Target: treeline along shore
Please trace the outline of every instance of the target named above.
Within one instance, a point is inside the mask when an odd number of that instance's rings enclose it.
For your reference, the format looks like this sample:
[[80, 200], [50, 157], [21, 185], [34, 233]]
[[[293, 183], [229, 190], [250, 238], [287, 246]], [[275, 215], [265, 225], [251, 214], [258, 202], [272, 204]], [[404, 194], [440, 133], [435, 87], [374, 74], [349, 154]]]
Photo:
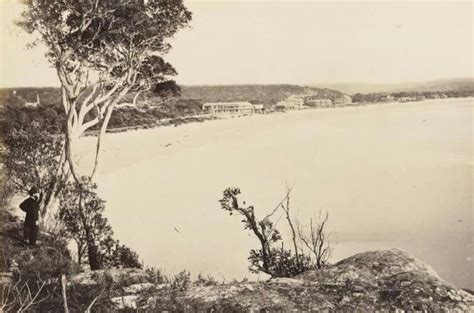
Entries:
[[[308, 87], [295, 85], [252, 85], [182, 86], [172, 93], [168, 92], [152, 91], [141, 94], [130, 94], [115, 109], [109, 124], [108, 132], [118, 132], [136, 129], [164, 126], [176, 126], [184, 123], [204, 121], [224, 117], [226, 115], [214, 116], [206, 113], [203, 109], [204, 103], [234, 102], [245, 101], [255, 105], [259, 104], [264, 107], [263, 113], [284, 112], [287, 108], [277, 105], [287, 98], [300, 95], [310, 95], [311, 102], [305, 100], [304, 108], [313, 108], [343, 106], [356, 106], [397, 101], [402, 102], [418, 101], [428, 99], [474, 97], [474, 83], [460, 87], [453, 86], [451, 90], [405, 91], [368, 93], [364, 94], [360, 93], [352, 94], [349, 102], [335, 104], [338, 100], [348, 96], [339, 91], [325, 88]], [[61, 133], [65, 125], [60, 89], [55, 87], [37, 88], [6, 88], [0, 89], [0, 104], [4, 107], [3, 132], [8, 132], [22, 125], [30, 124], [34, 121], [41, 123], [48, 132], [55, 133]], [[97, 131], [96, 127], [89, 130], [88, 135], [95, 135]], [[330, 105], [321, 105], [319, 100], [329, 101]]]

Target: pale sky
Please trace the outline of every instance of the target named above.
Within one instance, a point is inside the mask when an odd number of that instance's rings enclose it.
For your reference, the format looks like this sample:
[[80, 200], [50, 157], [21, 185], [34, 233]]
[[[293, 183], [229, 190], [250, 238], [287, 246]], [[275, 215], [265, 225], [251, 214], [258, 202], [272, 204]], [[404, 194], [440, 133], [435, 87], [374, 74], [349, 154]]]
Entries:
[[[473, 77], [473, 5], [471, 1], [463, 2], [347, 2], [233, 1], [189, 1], [185, 3], [193, 13], [192, 27], [181, 31], [172, 39], [173, 49], [165, 58], [175, 66], [179, 74], [175, 79], [181, 84], [217, 84], [274, 83], [313, 84], [319, 82], [354, 82], [387, 83], [420, 81], [444, 78]], [[11, 21], [18, 17], [21, 7], [12, 0], [0, 0], [0, 42], [1, 46], [0, 87], [33, 86], [58, 86], [55, 71], [49, 67], [43, 55], [44, 51], [40, 46], [29, 51], [25, 46], [30, 38], [12, 25]]]

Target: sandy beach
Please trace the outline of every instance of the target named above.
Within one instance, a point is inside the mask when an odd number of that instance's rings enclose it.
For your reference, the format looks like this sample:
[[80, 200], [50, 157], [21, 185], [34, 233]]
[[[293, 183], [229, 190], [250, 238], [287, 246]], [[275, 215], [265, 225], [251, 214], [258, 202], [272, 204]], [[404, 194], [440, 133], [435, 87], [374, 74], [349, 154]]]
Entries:
[[[117, 238], [137, 251], [147, 265], [163, 268], [169, 274], [185, 269], [226, 279], [257, 278], [247, 271], [248, 250], [258, 247], [256, 240], [243, 229], [238, 217], [230, 216], [220, 209], [218, 201], [227, 186], [240, 187], [247, 202], [254, 205], [258, 215], [265, 216], [284, 196], [287, 183], [293, 187], [292, 210], [303, 223], [322, 208], [330, 212], [330, 230], [335, 233], [334, 261], [360, 251], [397, 247], [406, 250], [432, 265], [440, 276], [462, 287], [474, 288], [472, 270], [473, 247], [472, 243], [473, 99], [447, 99], [410, 103], [400, 103], [331, 109], [295, 111], [283, 114], [263, 115], [187, 124], [176, 127], [162, 127], [107, 135], [103, 142], [102, 166], [98, 181], [100, 194], [107, 202], [106, 214], [112, 223]], [[82, 164], [91, 164], [95, 138], [85, 137], [81, 144]], [[284, 233], [288, 231], [284, 222], [275, 215], [275, 221]]]

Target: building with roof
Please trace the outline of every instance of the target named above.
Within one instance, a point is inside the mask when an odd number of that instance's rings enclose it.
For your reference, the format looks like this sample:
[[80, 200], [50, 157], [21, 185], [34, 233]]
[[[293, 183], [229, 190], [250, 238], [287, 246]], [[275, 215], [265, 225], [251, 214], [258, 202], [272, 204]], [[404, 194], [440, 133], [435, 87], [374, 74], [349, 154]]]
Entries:
[[202, 108], [204, 112], [208, 114], [215, 115], [230, 114], [228, 115], [237, 114], [253, 114], [255, 111], [255, 107], [251, 103], [247, 102], [218, 102], [214, 103], [205, 103]]
[[321, 108], [328, 107], [332, 107], [333, 105], [333, 103], [331, 99], [320, 99], [315, 98], [311, 99], [307, 99], [306, 101], [306, 105], [312, 107]]
[[352, 98], [350, 96], [346, 95], [341, 95], [343, 96], [337, 97], [334, 100], [334, 105], [338, 107], [339, 106], [346, 106], [352, 103]]
[[286, 109], [303, 109], [305, 101], [303, 96], [293, 95], [284, 100], [283, 100], [277, 103], [276, 107]]
[[263, 104], [254, 104], [255, 113], [261, 114], [265, 113], [265, 109]]
[[[40, 105], [40, 100], [39, 95], [40, 94], [36, 93], [36, 101], [31, 102], [27, 101], [25, 101], [24, 106], [27, 107], [36, 107]], [[16, 91], [15, 90], [13, 94], [16, 95]]]

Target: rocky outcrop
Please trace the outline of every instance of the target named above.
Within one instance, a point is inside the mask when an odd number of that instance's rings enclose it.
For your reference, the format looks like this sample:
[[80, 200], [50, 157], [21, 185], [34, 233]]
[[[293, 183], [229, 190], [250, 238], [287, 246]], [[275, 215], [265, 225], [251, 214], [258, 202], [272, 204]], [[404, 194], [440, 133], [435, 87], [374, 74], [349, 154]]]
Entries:
[[[429, 266], [402, 251], [395, 250], [369, 252], [358, 254], [343, 260], [323, 270], [308, 272], [293, 278], [280, 278], [262, 282], [246, 282], [202, 287], [193, 286], [174, 301], [185, 303], [187, 308], [199, 310], [234, 311], [318, 311], [322, 310], [339, 311], [392, 311], [396, 310], [411, 311], [469, 311], [474, 309], [474, 296], [442, 280]], [[154, 301], [160, 301], [158, 296]]]
[[236, 282], [227, 284], [203, 285], [192, 284], [187, 290], [173, 290], [172, 284], [154, 285], [148, 281], [145, 271], [137, 269], [116, 269], [83, 273], [71, 278], [72, 283], [85, 285], [98, 283], [106, 276], [122, 286], [122, 294], [110, 299], [118, 310], [129, 308], [153, 311], [175, 311], [252, 312], [256, 311], [271, 312], [306, 311], [402, 311], [460, 311], [467, 312], [474, 309], [474, 296], [441, 279], [430, 266], [400, 250], [394, 249], [385, 251], [376, 251], [357, 254], [319, 271], [310, 271], [292, 278], [277, 278], [259, 282]]
[[[262, 311], [266, 312], [309, 311], [426, 311], [474, 311], [474, 296], [467, 292], [441, 279], [430, 266], [402, 251], [395, 249], [384, 251], [376, 251], [357, 254], [319, 271], [310, 271], [292, 278], [277, 278], [259, 282], [237, 282], [226, 284], [217, 284], [211, 280], [207, 283], [180, 284], [172, 281], [168, 284], [153, 285], [152, 278], [145, 271], [138, 269], [111, 269], [95, 271], [89, 271], [68, 277], [68, 294], [74, 299], [74, 292], [90, 291], [96, 288], [98, 293], [106, 286], [108, 291], [107, 296], [96, 303], [95, 307], [107, 308], [112, 311], [134, 309], [149, 311], [184, 311], [245, 312]], [[32, 258], [45, 264], [51, 264], [56, 254], [49, 254], [53, 250], [47, 243], [35, 249], [26, 249], [21, 246], [21, 222], [12, 216], [3, 214], [5, 223], [0, 231], [3, 247], [7, 257], [1, 267], [0, 285], [11, 283], [13, 274], [17, 271], [17, 259], [27, 266]], [[61, 263], [54, 266], [61, 268]]]

